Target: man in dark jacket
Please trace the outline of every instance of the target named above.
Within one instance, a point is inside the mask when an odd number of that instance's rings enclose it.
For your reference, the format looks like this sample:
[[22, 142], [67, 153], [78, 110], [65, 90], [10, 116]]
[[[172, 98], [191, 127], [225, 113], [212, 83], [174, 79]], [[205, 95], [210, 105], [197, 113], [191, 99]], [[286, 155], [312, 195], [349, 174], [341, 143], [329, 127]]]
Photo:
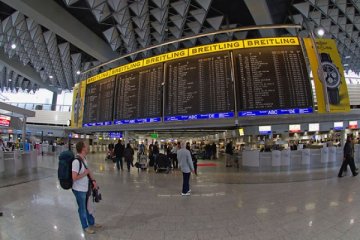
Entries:
[[121, 140], [118, 140], [118, 142], [115, 146], [116, 165], [118, 170], [120, 170], [120, 166], [122, 171], [123, 169], [123, 159], [122, 159], [124, 155], [124, 151], [125, 149], [124, 145], [123, 145]]
[[338, 175], [339, 178], [343, 176], [342, 175], [343, 171], [345, 171], [347, 167], [347, 165], [349, 165], [353, 176], [357, 176], [359, 174], [356, 172], [356, 168], [354, 162], [354, 154], [353, 143], [353, 139], [351, 136], [347, 136], [347, 141], [344, 147], [344, 159], [339, 172]]

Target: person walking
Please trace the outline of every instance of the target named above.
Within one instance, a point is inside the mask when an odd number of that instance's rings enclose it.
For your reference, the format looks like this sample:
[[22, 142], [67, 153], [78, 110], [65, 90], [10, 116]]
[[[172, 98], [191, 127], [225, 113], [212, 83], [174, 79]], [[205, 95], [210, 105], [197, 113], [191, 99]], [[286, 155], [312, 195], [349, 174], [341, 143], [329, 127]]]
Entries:
[[116, 164], [118, 170], [120, 170], [120, 167], [122, 171], [123, 169], [123, 159], [122, 159], [124, 155], [124, 149], [125, 151], [124, 145], [123, 145], [121, 140], [118, 140], [118, 142], [115, 146], [115, 150]]
[[125, 162], [126, 160], [128, 172], [130, 172], [130, 166], [132, 166], [133, 168], [134, 151], [131, 146], [130, 143], [128, 143], [124, 151]]
[[89, 211], [88, 207], [89, 202], [89, 198], [91, 194], [91, 190], [90, 185], [93, 188], [97, 188], [97, 184], [94, 177], [92, 173], [89, 169], [87, 165], [86, 156], [88, 152], [88, 147], [85, 143], [81, 141], [76, 144], [77, 155], [75, 159], [72, 163], [72, 176], [73, 182], [72, 191], [76, 199], [78, 207], [78, 212], [80, 220], [82, 227], [86, 233], [91, 234], [95, 234], [95, 229], [103, 227], [100, 225], [95, 223], [95, 217]]
[[217, 159], [217, 156], [216, 158], [217, 154], [217, 146], [214, 141], [211, 147], [212, 148], [213, 160]]
[[180, 168], [183, 174], [183, 184], [181, 196], [190, 196], [191, 191], [189, 182], [190, 180], [191, 172], [194, 171], [193, 161], [192, 160], [190, 151], [186, 149], [186, 145], [183, 141], [181, 144], [181, 148], [177, 152], [177, 160], [178, 158]]
[[229, 141], [226, 146], [225, 152], [226, 154], [226, 167], [232, 167], [232, 163], [230, 162], [232, 162], [233, 148], [232, 141]]
[[338, 177], [341, 178], [343, 173], [347, 168], [347, 165], [349, 165], [352, 173], [354, 177], [358, 175], [358, 174], [356, 171], [356, 169], [354, 161], [354, 155], [353, 140], [352, 136], [348, 136], [347, 139], [346, 143], [344, 147], [344, 157], [340, 170], [338, 174]]

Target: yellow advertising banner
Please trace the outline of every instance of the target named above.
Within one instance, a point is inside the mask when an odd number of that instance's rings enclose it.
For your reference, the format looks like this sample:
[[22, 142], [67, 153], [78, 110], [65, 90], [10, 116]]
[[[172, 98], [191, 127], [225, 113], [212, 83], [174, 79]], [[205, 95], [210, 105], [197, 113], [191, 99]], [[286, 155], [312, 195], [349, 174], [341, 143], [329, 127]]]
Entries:
[[294, 46], [299, 45], [299, 39], [296, 37], [280, 37], [276, 38], [264, 38], [254, 39], [244, 40], [244, 47], [247, 48], [263, 47], [280, 46]]
[[71, 117], [71, 128], [81, 128], [83, 119], [84, 107], [86, 88], [86, 81], [82, 81], [82, 82], [75, 85], [73, 89], [73, 99]]
[[191, 48], [189, 50], [189, 56], [193, 56], [203, 54], [217, 52], [221, 51], [232, 50], [242, 48], [244, 47], [242, 39], [238, 41], [234, 41], [221, 43], [205, 45]]
[[[350, 104], [347, 86], [345, 79], [343, 66], [341, 60], [335, 41], [332, 39], [316, 39], [316, 41], [318, 56], [314, 48], [312, 40], [307, 37], [304, 41], [306, 50], [310, 63], [315, 85], [318, 108], [319, 113], [327, 113], [327, 104], [329, 112], [346, 112], [350, 111]], [[321, 67], [319, 70], [319, 60]], [[320, 74], [322, 74], [322, 78]]]
[[188, 49], [183, 49], [185, 50], [181, 50], [167, 53], [152, 57], [144, 59], [144, 66], [147, 66], [155, 64], [173, 60], [182, 58], [188, 56]]

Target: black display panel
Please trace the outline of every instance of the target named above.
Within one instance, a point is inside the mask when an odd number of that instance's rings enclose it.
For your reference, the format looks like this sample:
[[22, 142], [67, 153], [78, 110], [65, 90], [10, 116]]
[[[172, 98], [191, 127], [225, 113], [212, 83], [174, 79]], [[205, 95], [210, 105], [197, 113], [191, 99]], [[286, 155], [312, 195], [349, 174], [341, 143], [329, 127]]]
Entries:
[[166, 63], [165, 104], [165, 121], [210, 118], [214, 118], [233, 117], [234, 105], [234, 100], [233, 87], [231, 73], [231, 60], [229, 52], [224, 53], [208, 54], [170, 62]]
[[[118, 75], [116, 83], [117, 94], [115, 102], [115, 123], [119, 124], [124, 123], [151, 122], [159, 122], [162, 115], [162, 94], [163, 72], [163, 64], [157, 64], [152, 66], [143, 68], [126, 73]], [[134, 122], [129, 122], [125, 120], [134, 120]]]
[[311, 86], [302, 50], [300, 46], [283, 46], [279, 47], [257, 48], [237, 50], [233, 52], [235, 60], [237, 103], [239, 116], [258, 115], [270, 115], [304, 113], [313, 112], [312, 108], [313, 104]]
[[113, 118], [113, 103], [115, 83], [115, 76], [110, 77], [87, 85], [86, 88], [84, 112], [83, 123], [86, 125], [92, 125], [90, 126], [99, 125], [111, 125]]

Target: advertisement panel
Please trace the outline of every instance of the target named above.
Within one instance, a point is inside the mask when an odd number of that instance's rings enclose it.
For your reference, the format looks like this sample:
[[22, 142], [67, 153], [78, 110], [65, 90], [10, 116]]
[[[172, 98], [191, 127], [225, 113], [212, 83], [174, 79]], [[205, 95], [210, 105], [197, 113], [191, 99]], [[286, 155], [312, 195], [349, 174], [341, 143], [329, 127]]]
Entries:
[[[305, 46], [309, 59], [314, 79], [319, 113], [326, 113], [328, 109], [331, 112], [346, 112], [350, 111], [350, 102], [346, 83], [344, 75], [344, 71], [340, 56], [335, 41], [332, 39], [316, 39], [316, 43], [319, 56], [317, 56], [311, 39], [308, 38], [304, 39]], [[320, 60], [321, 68], [319, 68], [319, 62]]]
[[86, 81], [82, 81], [74, 86], [73, 91], [73, 99], [71, 117], [71, 128], [80, 128], [82, 127], [83, 117], [84, 108], [85, 96], [86, 85]]
[[10, 125], [11, 117], [3, 115], [0, 115], [0, 126], [9, 127]]

